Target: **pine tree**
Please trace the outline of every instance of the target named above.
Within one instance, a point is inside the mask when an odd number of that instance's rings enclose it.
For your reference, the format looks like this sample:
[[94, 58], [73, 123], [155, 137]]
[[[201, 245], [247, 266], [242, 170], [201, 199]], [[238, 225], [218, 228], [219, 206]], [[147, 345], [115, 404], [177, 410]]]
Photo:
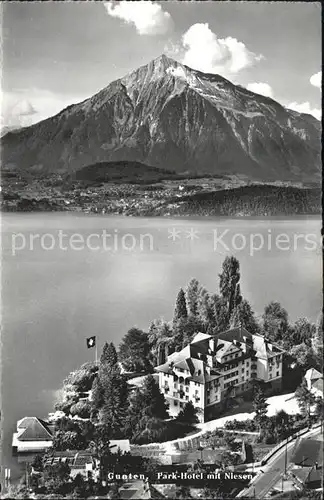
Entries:
[[222, 272], [219, 276], [220, 280], [219, 286], [222, 297], [225, 299], [227, 306], [227, 315], [229, 320], [233, 310], [240, 302], [242, 298], [241, 295], [239, 282], [240, 280], [240, 268], [239, 261], [233, 256], [227, 256], [223, 262], [222, 267]]
[[180, 288], [180, 289], [177, 296], [176, 302], [173, 319], [173, 325], [177, 325], [175, 324], [180, 320], [186, 319], [188, 316], [187, 308], [186, 303], [185, 294], [182, 288]]
[[189, 283], [186, 289], [186, 301], [187, 305], [188, 315], [196, 316], [198, 312], [198, 299], [200, 287], [199, 281], [197, 280], [198, 279], [192, 278]]
[[253, 406], [256, 414], [254, 418], [256, 422], [259, 427], [260, 431], [263, 429], [267, 419], [267, 409], [268, 405], [266, 401], [265, 395], [263, 390], [260, 385], [256, 385], [254, 389], [253, 398]]
[[116, 349], [113, 343], [112, 342], [108, 344], [109, 343], [105, 342], [102, 353], [100, 359], [100, 363], [103, 364], [107, 364], [112, 367], [116, 365], [118, 361], [118, 358]]
[[100, 421], [104, 424], [110, 425], [114, 437], [121, 437], [123, 434], [123, 429], [125, 424], [125, 420], [128, 407], [128, 385], [125, 377], [122, 375], [118, 366], [111, 368], [108, 365], [102, 372], [100, 381], [103, 388], [103, 401], [102, 408], [100, 412]]

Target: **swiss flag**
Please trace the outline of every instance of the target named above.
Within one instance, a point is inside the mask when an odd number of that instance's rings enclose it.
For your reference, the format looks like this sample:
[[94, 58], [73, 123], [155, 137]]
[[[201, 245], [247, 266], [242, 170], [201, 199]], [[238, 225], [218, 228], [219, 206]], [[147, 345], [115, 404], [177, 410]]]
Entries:
[[87, 348], [91, 348], [96, 346], [96, 336], [93, 336], [86, 339]]

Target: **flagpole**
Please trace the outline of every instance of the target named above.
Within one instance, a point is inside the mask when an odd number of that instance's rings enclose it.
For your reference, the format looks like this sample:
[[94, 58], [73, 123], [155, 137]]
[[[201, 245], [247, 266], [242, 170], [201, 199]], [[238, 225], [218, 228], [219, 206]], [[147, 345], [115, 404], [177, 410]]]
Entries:
[[95, 362], [96, 366], [98, 364], [97, 355], [97, 338], [96, 336], [95, 345]]

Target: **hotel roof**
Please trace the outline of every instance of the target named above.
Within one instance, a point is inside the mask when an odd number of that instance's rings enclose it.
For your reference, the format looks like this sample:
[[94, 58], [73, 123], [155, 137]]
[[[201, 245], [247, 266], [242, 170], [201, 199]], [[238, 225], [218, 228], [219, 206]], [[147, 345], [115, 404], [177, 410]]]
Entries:
[[244, 343], [246, 342], [246, 339], [253, 339], [253, 335], [247, 331], [244, 327], [236, 327], [238, 328], [233, 328], [220, 333], [215, 335], [215, 338], [221, 339], [226, 341], [233, 342], [233, 340]]

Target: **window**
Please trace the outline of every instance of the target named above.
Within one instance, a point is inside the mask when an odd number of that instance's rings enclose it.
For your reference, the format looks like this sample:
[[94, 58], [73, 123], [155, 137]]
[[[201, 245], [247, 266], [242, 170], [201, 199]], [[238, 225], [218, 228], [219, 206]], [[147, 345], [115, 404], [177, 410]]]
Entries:
[[176, 389], [177, 388], [177, 384], [175, 382], [174, 384], [174, 388]]
[[236, 359], [239, 355], [237, 352], [235, 355], [235, 357]]
[[249, 365], [249, 361], [247, 361], [246, 364], [247, 368]]
[[173, 392], [173, 397], [177, 397], [177, 392]]
[[207, 398], [207, 404], [210, 404], [210, 398]]
[[188, 401], [189, 400], [189, 396], [187, 396], [184, 398]]
[[189, 387], [186, 387], [186, 392], [189, 392]]
[[180, 408], [183, 408], [183, 403], [180, 403]]
[[246, 374], [247, 378], [249, 376], [249, 372], [247, 370]]
[[272, 374], [269, 374], [269, 379], [272, 379]]
[[279, 371], [277, 371], [276, 376], [279, 377]]
[[176, 401], [174, 401], [174, 406], [178, 406], [178, 402]]

